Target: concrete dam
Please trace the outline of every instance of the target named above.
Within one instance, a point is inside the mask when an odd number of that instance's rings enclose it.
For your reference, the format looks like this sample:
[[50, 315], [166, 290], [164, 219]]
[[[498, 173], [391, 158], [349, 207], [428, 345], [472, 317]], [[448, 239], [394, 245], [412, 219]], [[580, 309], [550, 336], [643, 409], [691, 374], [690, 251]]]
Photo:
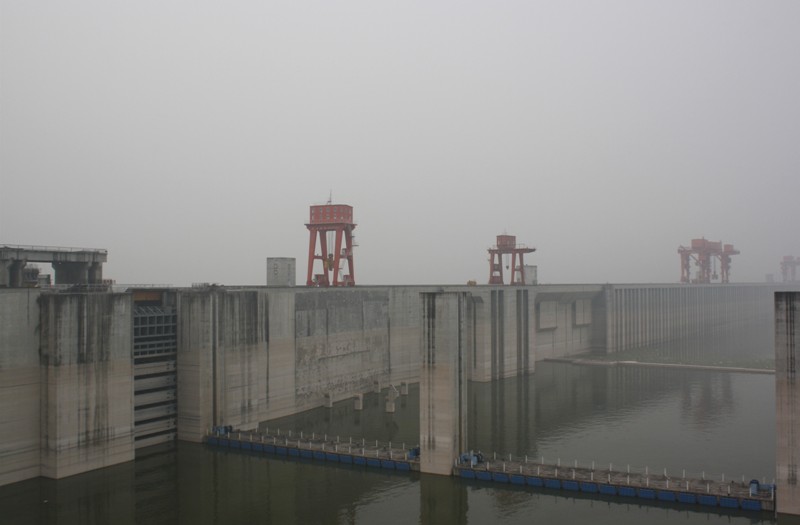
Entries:
[[468, 298], [469, 334], [463, 339], [466, 379], [483, 382], [534, 372], [537, 360], [572, 356], [588, 352], [611, 353], [705, 335], [724, 338], [726, 332], [753, 333], [772, 342], [774, 285], [725, 285], [370, 286], [344, 288], [260, 287], [135, 288], [119, 293], [78, 286], [70, 289], [0, 288], [0, 409], [6, 423], [0, 429], [0, 485], [38, 476], [58, 478], [135, 459], [137, 448], [175, 439], [199, 442], [211, 426], [224, 425], [253, 430], [260, 422], [332, 403], [393, 385], [418, 382], [423, 368], [423, 294], [458, 291]]

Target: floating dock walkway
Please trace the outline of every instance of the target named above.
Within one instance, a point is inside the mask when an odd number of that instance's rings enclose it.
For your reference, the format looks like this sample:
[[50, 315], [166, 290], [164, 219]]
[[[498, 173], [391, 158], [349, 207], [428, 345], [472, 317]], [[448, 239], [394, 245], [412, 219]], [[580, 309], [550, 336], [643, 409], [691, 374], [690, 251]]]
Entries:
[[311, 436], [300, 434], [273, 435], [249, 431], [209, 432], [204, 441], [211, 446], [241, 450], [286, 457], [292, 457], [402, 471], [419, 471], [419, 462], [418, 449], [407, 449], [405, 444], [381, 443], [377, 441], [340, 441], [338, 437], [331, 439], [326, 435], [311, 434]]
[[515, 461], [504, 461], [493, 460], [474, 464], [469, 461], [456, 464], [454, 471], [459, 477], [466, 479], [558, 490], [658, 501], [667, 503], [695, 505], [752, 511], [775, 511], [774, 486], [760, 484], [754, 480], [749, 483], [734, 481], [715, 481], [704, 479], [673, 478], [663, 475], [613, 470], [613, 464], [607, 469], [584, 468]]
[[[596, 495], [630, 498], [675, 504], [760, 512], [775, 510], [774, 485], [763, 485], [754, 480], [749, 482], [678, 478], [646, 472], [632, 473], [627, 470], [615, 470], [611, 464], [608, 469], [585, 468], [516, 459], [502, 460], [470, 461], [470, 455], [465, 455], [454, 465], [453, 474], [463, 479]], [[401, 471], [420, 471], [419, 449], [391, 442], [341, 440], [325, 435], [272, 434], [232, 430], [209, 432], [205, 439], [206, 445], [290, 458], [298, 458]]]

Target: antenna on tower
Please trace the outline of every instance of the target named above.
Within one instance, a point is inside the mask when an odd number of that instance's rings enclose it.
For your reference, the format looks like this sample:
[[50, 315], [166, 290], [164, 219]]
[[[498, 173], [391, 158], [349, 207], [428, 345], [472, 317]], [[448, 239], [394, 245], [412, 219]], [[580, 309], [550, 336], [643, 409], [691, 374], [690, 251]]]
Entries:
[[331, 203], [332, 205], [332, 188], [329, 193], [329, 198], [326, 204], [330, 205]]

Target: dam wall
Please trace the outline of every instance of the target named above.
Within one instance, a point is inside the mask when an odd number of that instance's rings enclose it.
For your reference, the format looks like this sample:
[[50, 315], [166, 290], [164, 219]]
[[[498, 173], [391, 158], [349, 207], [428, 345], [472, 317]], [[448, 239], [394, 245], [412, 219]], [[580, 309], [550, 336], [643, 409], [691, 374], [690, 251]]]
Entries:
[[128, 294], [44, 293], [35, 289], [4, 289], [0, 295], [0, 410], [3, 423], [0, 427], [0, 485], [38, 476], [59, 478], [133, 459], [133, 375], [132, 371], [131, 300]]
[[41, 295], [40, 356], [41, 388], [40, 392], [41, 476], [57, 478], [132, 460], [134, 456], [133, 379], [132, 348], [132, 302], [129, 294], [93, 293], [72, 293], [68, 294], [45, 294]]
[[535, 352], [536, 360], [571, 356], [595, 350], [605, 351], [606, 343], [606, 294], [604, 285], [543, 285], [535, 287], [535, 337], [536, 343]]
[[800, 386], [798, 379], [800, 348], [800, 292], [781, 292], [775, 294], [774, 303], [775, 312], [776, 400], [776, 433], [777, 441], [776, 454], [777, 512], [781, 514], [800, 516], [800, 485], [798, 485], [798, 463], [800, 463]]
[[[534, 372], [536, 360], [577, 355], [591, 351], [611, 353], [666, 344], [683, 339], [702, 341], [689, 351], [701, 354], [717, 343], [725, 352], [730, 338], [747, 339], [744, 347], [762, 350], [774, 341], [772, 297], [779, 285], [604, 285], [474, 286], [364, 286], [341, 288], [211, 286], [126, 293], [45, 291], [32, 288], [0, 289], [0, 413], [7, 424], [0, 427], [0, 485], [40, 475], [57, 478], [134, 458], [135, 423], [144, 435], [151, 426], [165, 429], [151, 439], [171, 439], [177, 428], [177, 439], [198, 442], [212, 426], [227, 425], [252, 430], [263, 422], [400, 384], [420, 381], [423, 356], [423, 293], [463, 293], [469, 336], [463, 339], [464, 372], [468, 380], [484, 383]], [[161, 325], [139, 325], [139, 344], [133, 330], [135, 311], [152, 307], [173, 313], [175, 341], [160, 350], [173, 362], [152, 362], [143, 333], [162, 329]], [[146, 419], [157, 414], [176, 419], [170, 431], [161, 421]], [[134, 343], [141, 346], [139, 357], [135, 357]]]
[[4, 422], [0, 427], [0, 485], [34, 477], [40, 476], [40, 383], [39, 336], [40, 311], [39, 304], [40, 291], [33, 289], [11, 289], [0, 292], [0, 381], [0, 419]]
[[[285, 416], [405, 382], [419, 382], [421, 361], [422, 319], [421, 293], [439, 291], [442, 287], [273, 288], [234, 289], [213, 287], [177, 291], [179, 336], [178, 341], [178, 438], [198, 442], [212, 426], [229, 425], [244, 429], [255, 429], [260, 421]], [[471, 380], [485, 381], [533, 371], [535, 333], [530, 314], [534, 308], [534, 294], [531, 288], [473, 287], [448, 287], [448, 291], [463, 291], [470, 302], [471, 328], [467, 374]]]
[[773, 295], [778, 290], [797, 289], [799, 284], [772, 284], [648, 285], [605, 285], [603, 302], [606, 310], [605, 350], [610, 353], [685, 340], [707, 341], [709, 345], [724, 345], [741, 342], [742, 338], [748, 338], [755, 344], [772, 346], [774, 332]]

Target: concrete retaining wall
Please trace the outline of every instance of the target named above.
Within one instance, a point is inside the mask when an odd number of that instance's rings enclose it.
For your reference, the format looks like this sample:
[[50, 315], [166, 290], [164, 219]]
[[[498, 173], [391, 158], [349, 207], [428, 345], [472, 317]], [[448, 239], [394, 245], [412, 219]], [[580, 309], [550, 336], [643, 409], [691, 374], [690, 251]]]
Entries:
[[679, 340], [698, 339], [710, 340], [725, 336], [731, 332], [756, 334], [771, 340], [773, 323], [772, 312], [772, 295], [777, 288], [767, 285], [739, 285], [728, 284], [724, 285], [606, 285], [607, 333], [606, 348], [609, 353], [638, 348]]
[[14, 482], [38, 476], [40, 472], [40, 380], [38, 327], [40, 314], [38, 301], [40, 293], [37, 289], [4, 289], [0, 295], [0, 415], [0, 485]]
[[[421, 292], [437, 291], [440, 287], [364, 287], [337, 289], [285, 288], [224, 289], [213, 288], [178, 291], [179, 332], [178, 373], [178, 438], [197, 442], [211, 426], [230, 425], [245, 429], [255, 428], [258, 422], [300, 412], [394, 384], [419, 381], [422, 316]], [[469, 310], [474, 327], [470, 341], [469, 377], [484, 381], [533, 371], [535, 330], [530, 318], [535, 298], [531, 287], [460, 287], [460, 291], [468, 291], [475, 307]]]
[[777, 458], [776, 469], [777, 494], [776, 509], [779, 514], [800, 516], [800, 485], [798, 485], [798, 463], [800, 463], [800, 385], [798, 381], [800, 350], [800, 292], [781, 292], [775, 294], [774, 301], [775, 314], [776, 394], [776, 431], [777, 441], [776, 454]]
[[[573, 355], [595, 349], [617, 351], [688, 337], [722, 338], [732, 327], [753, 326], [753, 332], [771, 324], [772, 310], [763, 311], [774, 289], [764, 285], [687, 286], [675, 285], [551, 285], [543, 286], [396, 286], [323, 289], [301, 287], [207, 288], [172, 290], [178, 310], [178, 438], [198, 442], [209, 428], [218, 424], [253, 429], [260, 422], [314, 408], [393, 384], [419, 382], [422, 363], [423, 293], [462, 292], [469, 302], [469, 343], [463, 347], [467, 379], [482, 382], [533, 372], [536, 360]], [[44, 294], [32, 289], [0, 289], [0, 413], [9, 424], [0, 427], [0, 484], [40, 475], [59, 477], [132, 458], [133, 399], [132, 342], [132, 298], [125, 294]]]
[[41, 294], [40, 377], [41, 476], [58, 478], [134, 459], [132, 339], [132, 300], [130, 295], [105, 293], [91, 294]]

